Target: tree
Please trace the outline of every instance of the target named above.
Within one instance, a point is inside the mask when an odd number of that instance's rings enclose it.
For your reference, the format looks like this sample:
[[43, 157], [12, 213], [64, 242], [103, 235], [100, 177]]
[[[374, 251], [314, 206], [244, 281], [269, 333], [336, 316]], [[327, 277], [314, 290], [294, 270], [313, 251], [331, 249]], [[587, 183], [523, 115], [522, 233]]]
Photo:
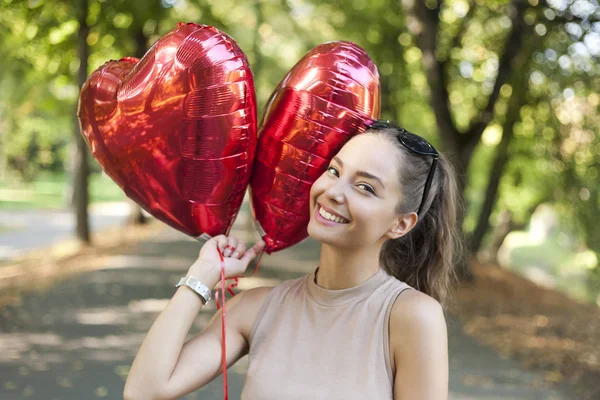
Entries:
[[[465, 195], [472, 174], [471, 164], [484, 132], [492, 123], [501, 125], [502, 140], [498, 143], [495, 160], [489, 173], [487, 188], [474, 231], [468, 237], [471, 251], [475, 252], [480, 248], [483, 238], [489, 227], [489, 219], [495, 204], [504, 168], [510, 158], [509, 149], [514, 137], [512, 129], [520, 119], [520, 110], [524, 105], [533, 100], [524, 89], [529, 81], [528, 58], [545, 43], [541, 40], [534, 40], [529, 49], [525, 45], [527, 38], [544, 35], [550, 28], [557, 29], [572, 20], [582, 21], [595, 13], [587, 11], [587, 15], [576, 15], [552, 11], [545, 2], [517, 0], [506, 2], [497, 1], [488, 3], [457, 1], [423, 1], [405, 0], [403, 3], [407, 18], [407, 25], [422, 53], [422, 64], [427, 78], [430, 95], [429, 100], [443, 144], [443, 148], [453, 156], [452, 160], [461, 179], [461, 192]], [[490, 60], [494, 61], [492, 71], [479, 77], [480, 85], [475, 87], [470, 81]], [[468, 276], [468, 264], [463, 264], [463, 275]], [[495, 29], [498, 25], [506, 27], [499, 32]], [[480, 54], [486, 54], [483, 60]]]
[[[76, 219], [76, 235], [80, 241], [87, 243], [91, 243], [88, 214], [88, 205], [89, 201], [88, 188], [89, 165], [88, 164], [88, 149], [80, 130], [79, 122], [77, 118], [77, 112], [75, 112], [73, 117], [74, 121], [74, 139], [73, 176], [73, 202]], [[88, 0], [78, 0], [77, 14], [79, 27], [77, 38], [77, 52], [80, 62], [78, 73], [78, 84], [81, 88], [87, 79], [88, 69], [88, 62], [89, 48], [87, 42], [89, 31], [87, 20], [89, 5]]]
[[[474, 255], [480, 249], [484, 236], [490, 228], [490, 218], [498, 197], [498, 192], [501, 179], [510, 156], [509, 147], [514, 137], [514, 126], [520, 119], [520, 111], [526, 99], [529, 88], [530, 62], [534, 47], [534, 41], [531, 37], [523, 39], [526, 44], [523, 51], [515, 60], [513, 72], [511, 76], [510, 85], [512, 92], [507, 101], [507, 105], [501, 126], [502, 138], [496, 149], [496, 154], [489, 171], [483, 204], [479, 213], [476, 226], [470, 237], [470, 250]], [[511, 226], [509, 221], [505, 225]], [[504, 236], [509, 233], [505, 232]]]

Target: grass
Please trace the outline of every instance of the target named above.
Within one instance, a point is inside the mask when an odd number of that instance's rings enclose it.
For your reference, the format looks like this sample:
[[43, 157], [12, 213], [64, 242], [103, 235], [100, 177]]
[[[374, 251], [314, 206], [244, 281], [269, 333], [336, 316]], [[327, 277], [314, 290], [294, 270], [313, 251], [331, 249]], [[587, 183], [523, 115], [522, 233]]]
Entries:
[[[64, 208], [67, 201], [67, 195], [68, 187], [66, 174], [62, 173], [42, 173], [37, 179], [32, 182], [28, 183], [17, 181], [0, 182], [0, 208], [21, 209], [60, 209]], [[107, 175], [95, 173], [90, 175], [89, 186], [90, 203], [118, 201], [125, 201], [125, 196], [122, 191]]]
[[3, 233], [12, 231], [16, 230], [13, 228], [5, 225], [1, 225], [0, 223], [0, 234]]

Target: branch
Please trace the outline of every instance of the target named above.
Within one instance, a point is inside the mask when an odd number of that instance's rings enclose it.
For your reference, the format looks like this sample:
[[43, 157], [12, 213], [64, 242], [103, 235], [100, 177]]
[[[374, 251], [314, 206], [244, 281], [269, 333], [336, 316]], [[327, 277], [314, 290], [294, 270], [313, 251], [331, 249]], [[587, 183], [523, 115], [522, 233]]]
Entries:
[[509, 160], [509, 147], [514, 135], [514, 128], [520, 119], [520, 111], [525, 101], [529, 88], [529, 74], [531, 71], [532, 56], [536, 47], [537, 42], [534, 37], [530, 37], [523, 39], [524, 44], [522, 50], [513, 63], [514, 69], [511, 75], [510, 83], [514, 88], [513, 92], [508, 101], [508, 106], [502, 126], [502, 140], [496, 148], [496, 155], [489, 173], [488, 184], [485, 194], [485, 199], [480, 211], [477, 224], [470, 239], [471, 252], [476, 253], [481, 246], [483, 239], [489, 228], [490, 224], [489, 220], [497, 200], [500, 182], [504, 173], [504, 169]]
[[[489, 229], [490, 224], [489, 220], [497, 200], [500, 181], [504, 174], [505, 167], [509, 159], [509, 146], [514, 136], [514, 126], [519, 120], [519, 112], [522, 106], [524, 93], [525, 90], [519, 89], [512, 96], [510, 100], [505, 120], [502, 127], [502, 138], [500, 143], [496, 149], [496, 153], [488, 179], [488, 184], [485, 193], [484, 202], [480, 211], [477, 224], [469, 240], [470, 250], [473, 254], [478, 252], [483, 241], [484, 236]], [[524, 83], [524, 88], [527, 88], [527, 79]]]
[[433, 11], [426, 7], [424, 1], [418, 0], [403, 0], [407, 15], [407, 26], [415, 38], [416, 42], [422, 53], [422, 62], [428, 81], [430, 92], [430, 101], [436, 120], [439, 132], [446, 149], [456, 154], [460, 151], [457, 147], [458, 138], [460, 134], [452, 118], [449, 102], [449, 96], [443, 63], [436, 58], [437, 34], [439, 27], [439, 7]]
[[471, 122], [469, 127], [461, 139], [464, 145], [471, 146], [479, 141], [482, 134], [486, 127], [493, 118], [494, 108], [499, 97], [501, 87], [507, 82], [512, 71], [512, 66], [515, 59], [518, 55], [523, 45], [523, 39], [526, 28], [526, 24], [523, 17], [527, 6], [527, 2], [519, 0], [514, 0], [508, 7], [512, 28], [506, 39], [504, 47], [504, 51], [499, 61], [498, 72], [495, 83], [486, 105]]

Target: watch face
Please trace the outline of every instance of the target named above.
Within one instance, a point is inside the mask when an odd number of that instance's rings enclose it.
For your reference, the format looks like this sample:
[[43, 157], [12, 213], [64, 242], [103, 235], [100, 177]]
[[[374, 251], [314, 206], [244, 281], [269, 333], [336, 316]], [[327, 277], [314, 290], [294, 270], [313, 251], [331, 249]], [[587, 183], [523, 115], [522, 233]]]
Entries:
[[211, 290], [201, 282], [193, 277], [190, 276], [186, 277], [182, 277], [178, 283], [174, 286], [179, 287], [185, 285], [198, 294], [201, 298], [201, 300], [204, 305], [211, 300], [212, 296], [211, 295]]

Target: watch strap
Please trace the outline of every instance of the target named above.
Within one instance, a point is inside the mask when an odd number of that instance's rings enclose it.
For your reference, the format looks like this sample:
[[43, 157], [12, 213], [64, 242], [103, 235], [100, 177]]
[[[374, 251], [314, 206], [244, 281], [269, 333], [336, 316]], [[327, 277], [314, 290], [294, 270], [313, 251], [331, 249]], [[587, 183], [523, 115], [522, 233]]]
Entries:
[[210, 301], [212, 297], [211, 290], [205, 285], [200, 281], [192, 276], [185, 276], [187, 277], [182, 277], [176, 285], [176, 287], [183, 286], [187, 286], [199, 295], [204, 305]]

